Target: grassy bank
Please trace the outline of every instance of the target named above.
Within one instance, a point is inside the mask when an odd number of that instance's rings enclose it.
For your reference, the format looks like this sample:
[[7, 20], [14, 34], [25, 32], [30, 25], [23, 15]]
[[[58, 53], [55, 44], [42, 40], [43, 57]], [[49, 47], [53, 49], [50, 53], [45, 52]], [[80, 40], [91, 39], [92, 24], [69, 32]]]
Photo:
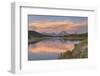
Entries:
[[66, 52], [62, 53], [59, 55], [59, 59], [67, 59], [80, 58], [87, 58], [88, 56], [88, 42], [87, 38], [84, 38], [83, 41], [82, 39], [80, 43], [75, 45], [75, 47], [72, 51], [68, 50], [70, 51], [67, 50]]

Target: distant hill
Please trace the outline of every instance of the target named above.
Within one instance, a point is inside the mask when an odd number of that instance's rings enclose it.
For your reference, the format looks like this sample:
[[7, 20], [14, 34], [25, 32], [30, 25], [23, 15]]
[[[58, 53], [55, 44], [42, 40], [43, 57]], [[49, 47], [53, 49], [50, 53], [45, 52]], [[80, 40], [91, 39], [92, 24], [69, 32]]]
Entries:
[[[44, 33], [39, 33], [35, 31], [28, 31], [28, 38], [37, 37], [55, 37], [55, 36], [59, 37], [57, 36], [62, 37], [70, 37], [68, 36], [73, 37], [85, 37], [89, 34], [85, 33], [81, 34], [67, 34], [66, 32], [66, 36], [65, 34], [64, 36], [65, 32], [62, 32], [61, 35], [56, 35], [52, 33], [52, 35], [50, 34], [44, 34], [46, 33], [42, 34]], [[63, 33], [63, 34], [62, 35], [62, 33]]]
[[33, 31], [28, 31], [28, 38], [35, 37], [42, 37], [47, 36], [49, 35], [44, 35], [40, 33]]

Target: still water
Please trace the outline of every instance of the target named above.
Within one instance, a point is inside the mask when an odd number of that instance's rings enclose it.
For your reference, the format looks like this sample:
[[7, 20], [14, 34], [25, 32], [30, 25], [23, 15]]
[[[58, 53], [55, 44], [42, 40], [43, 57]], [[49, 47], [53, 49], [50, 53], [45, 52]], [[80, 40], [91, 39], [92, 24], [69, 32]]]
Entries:
[[49, 60], [58, 59], [60, 54], [65, 52], [68, 51], [72, 51], [74, 48], [75, 44], [79, 44], [81, 42], [78, 40], [65, 40], [62, 38], [56, 37], [58, 38], [54, 37], [56, 38], [52, 38], [44, 39], [31, 43], [28, 44], [28, 59], [29, 61], [36, 60]]

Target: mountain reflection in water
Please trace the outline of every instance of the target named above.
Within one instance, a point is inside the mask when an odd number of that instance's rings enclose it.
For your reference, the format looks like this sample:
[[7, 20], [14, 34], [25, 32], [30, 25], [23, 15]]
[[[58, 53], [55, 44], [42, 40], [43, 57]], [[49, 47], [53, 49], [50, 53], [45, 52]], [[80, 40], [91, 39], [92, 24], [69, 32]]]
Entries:
[[58, 59], [59, 58], [59, 54], [63, 53], [67, 51], [72, 51], [74, 49], [75, 45], [75, 44], [79, 44], [81, 42], [78, 40], [65, 40], [62, 38], [58, 38], [60, 37], [56, 38], [53, 38], [43, 39], [39, 41], [35, 41], [35, 42], [29, 44], [28, 47], [28, 60], [45, 60]]

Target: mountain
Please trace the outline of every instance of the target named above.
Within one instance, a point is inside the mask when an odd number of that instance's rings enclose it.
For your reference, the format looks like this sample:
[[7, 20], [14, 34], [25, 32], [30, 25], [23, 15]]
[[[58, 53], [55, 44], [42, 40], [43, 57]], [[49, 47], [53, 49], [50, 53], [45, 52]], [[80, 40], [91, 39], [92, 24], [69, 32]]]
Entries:
[[64, 31], [58, 33], [54, 32], [48, 32], [50, 33], [46, 32], [42, 32], [41, 34], [51, 36], [61, 36], [68, 35], [68, 33]]
[[57, 34], [55, 33], [41, 33], [33, 31], [28, 31], [28, 38], [37, 37], [49, 37], [62, 36], [87, 36], [87, 33], [79, 34], [70, 34], [64, 31], [61, 32]]
[[28, 35], [31, 36], [29, 35], [38, 36], [45, 36], [43, 34], [33, 31], [28, 31]]
[[28, 31], [28, 38], [37, 37], [49, 37], [51, 35], [44, 35], [44, 34], [33, 31]]

